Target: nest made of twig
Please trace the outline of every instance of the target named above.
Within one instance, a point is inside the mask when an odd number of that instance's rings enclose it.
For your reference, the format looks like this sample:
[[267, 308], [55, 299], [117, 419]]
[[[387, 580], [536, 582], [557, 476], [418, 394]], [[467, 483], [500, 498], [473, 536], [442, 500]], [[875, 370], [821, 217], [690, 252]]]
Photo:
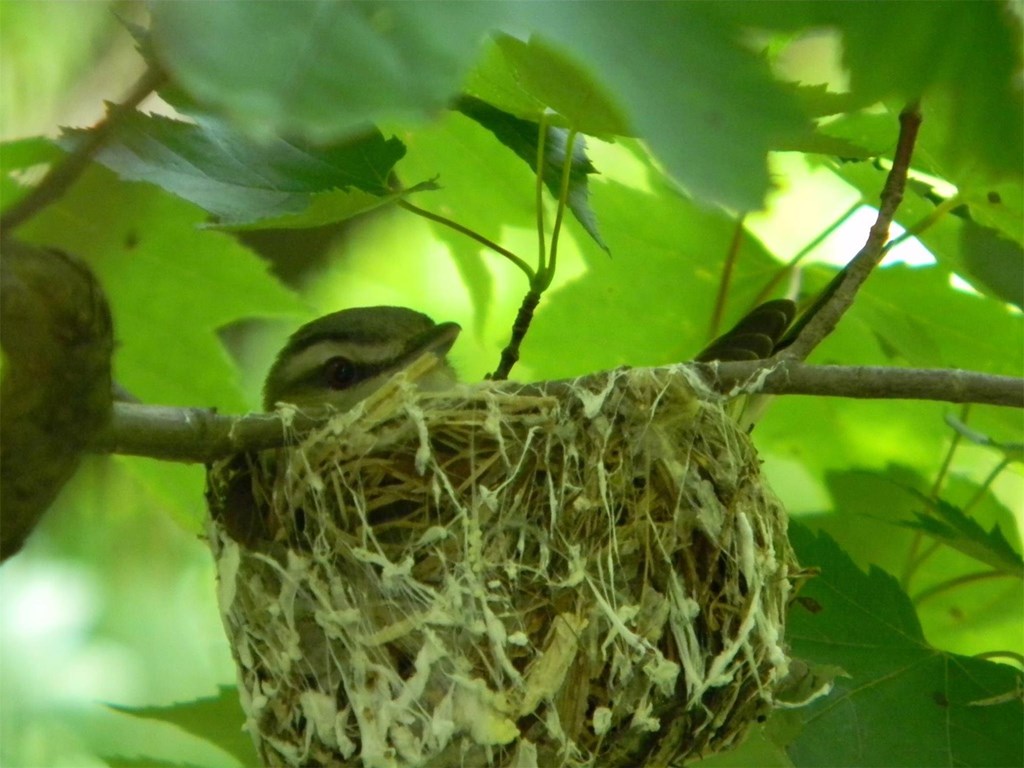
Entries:
[[210, 472], [211, 542], [219, 566], [221, 608], [238, 666], [249, 729], [265, 762], [272, 765], [431, 766], [607, 766], [668, 765], [730, 747], [772, 705], [773, 688], [787, 670], [783, 623], [795, 562], [786, 535], [786, 513], [762, 479], [755, 450], [716, 397], [704, 392], [685, 366], [612, 371], [569, 382], [525, 386], [494, 382], [441, 394], [423, 394], [402, 378], [293, 447], [224, 461]]

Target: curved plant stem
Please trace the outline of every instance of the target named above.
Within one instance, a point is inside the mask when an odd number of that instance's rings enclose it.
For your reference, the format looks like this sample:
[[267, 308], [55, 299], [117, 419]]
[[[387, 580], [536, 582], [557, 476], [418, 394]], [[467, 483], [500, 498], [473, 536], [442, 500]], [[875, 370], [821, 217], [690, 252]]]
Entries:
[[560, 182], [560, 187], [555, 219], [551, 236], [548, 262], [544, 270], [539, 270], [535, 283], [532, 287], [535, 291], [542, 292], [550, 285], [555, 273], [557, 262], [557, 256], [561, 229], [567, 204], [571, 174], [572, 152], [578, 132], [574, 130], [569, 130], [566, 141], [566, 150]]
[[[1012, 661], [1019, 666], [1024, 667], [1024, 654], [1007, 650], [996, 650], [977, 654], [976, 653], [975, 658], [982, 659], [995, 659], [1004, 658]], [[1008, 694], [1015, 698], [1020, 694], [1014, 693]]]
[[538, 127], [538, 142], [535, 175], [535, 204], [536, 228], [538, 239], [538, 257], [536, 273], [538, 275], [544, 272], [546, 268], [546, 236], [544, 218], [543, 182], [545, 161], [545, 155], [547, 132], [547, 118], [542, 114]]
[[474, 240], [506, 258], [527, 275], [528, 279], [532, 280], [535, 274], [533, 268], [517, 255], [488, 238], [465, 226], [453, 220], [422, 208], [404, 199], [397, 200], [398, 206], [414, 214], [435, 222], [449, 228]]

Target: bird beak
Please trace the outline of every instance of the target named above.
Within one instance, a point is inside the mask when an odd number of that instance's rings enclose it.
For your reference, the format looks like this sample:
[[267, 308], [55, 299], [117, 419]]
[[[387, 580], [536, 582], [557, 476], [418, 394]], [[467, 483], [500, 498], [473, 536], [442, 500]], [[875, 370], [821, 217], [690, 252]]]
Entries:
[[403, 368], [425, 354], [432, 353], [439, 358], [443, 359], [454, 343], [461, 330], [461, 326], [453, 322], [444, 322], [433, 327], [411, 340], [406, 352], [400, 356], [393, 366], [394, 371]]

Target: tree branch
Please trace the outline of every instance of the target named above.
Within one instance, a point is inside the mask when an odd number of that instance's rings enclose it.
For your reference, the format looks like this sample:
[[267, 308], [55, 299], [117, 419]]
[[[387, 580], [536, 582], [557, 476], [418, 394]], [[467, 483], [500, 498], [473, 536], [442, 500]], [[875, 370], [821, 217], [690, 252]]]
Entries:
[[714, 390], [728, 394], [755, 393], [824, 396], [863, 399], [893, 399], [926, 400], [955, 403], [976, 403], [1024, 408], [1024, 379], [952, 369], [917, 369], [865, 366], [808, 365], [791, 361], [774, 362], [769, 360], [700, 364], [705, 379]]
[[[1024, 408], [1024, 379], [945, 369], [908, 369], [877, 367], [811, 366], [789, 361], [778, 362], [760, 361], [719, 363], [683, 363], [679, 367], [692, 366], [711, 389], [729, 396], [752, 392], [878, 399], [910, 399], [949, 402], [972, 402]], [[299, 413], [285, 417], [278, 413], [235, 416], [218, 414], [211, 410], [114, 403], [114, 416], [109, 426], [90, 447], [95, 452], [146, 456], [170, 461], [206, 463], [239, 452], [279, 447], [325, 422], [325, 418]], [[558, 382], [549, 382], [548, 391], [558, 390]]]
[[132, 88], [124, 102], [110, 107], [107, 117], [100, 121], [66, 157], [54, 164], [38, 184], [0, 216], [0, 229], [9, 235], [15, 228], [26, 222], [61, 196], [79, 177], [86, 168], [93, 156], [103, 145], [115, 130], [122, 116], [135, 110], [142, 101], [163, 84], [166, 77], [162, 71], [148, 68]]
[[890, 228], [896, 211], [902, 200], [909, 171], [913, 150], [922, 119], [918, 104], [914, 103], [904, 108], [899, 117], [900, 131], [892, 165], [881, 194], [878, 215], [870, 230], [864, 246], [837, 277], [837, 282], [826, 289], [818, 303], [807, 312], [807, 324], [799, 330], [794, 341], [779, 353], [779, 359], [804, 360], [810, 353], [835, 327], [842, 316], [852, 304], [857, 292], [884, 256]]

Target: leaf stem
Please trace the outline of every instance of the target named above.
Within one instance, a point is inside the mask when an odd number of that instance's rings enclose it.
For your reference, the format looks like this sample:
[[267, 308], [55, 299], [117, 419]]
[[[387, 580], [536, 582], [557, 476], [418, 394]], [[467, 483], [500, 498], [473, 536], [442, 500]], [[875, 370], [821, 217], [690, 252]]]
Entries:
[[724, 262], [717, 293], [709, 325], [708, 340], [714, 339], [718, 334], [718, 330], [721, 324], [729, 289], [732, 283], [732, 277], [744, 231], [745, 213], [737, 219]]
[[542, 113], [538, 125], [538, 141], [535, 178], [535, 201], [536, 227], [538, 239], [538, 258], [536, 275], [544, 274], [546, 267], [546, 245], [544, 215], [543, 184], [547, 130], [547, 116]]
[[924, 601], [937, 595], [963, 585], [979, 581], [1003, 577], [1009, 577], [1011, 574], [996, 570], [988, 570], [962, 575], [936, 584], [922, 591], [912, 598], [913, 605], [919, 605]]
[[[900, 580], [903, 591], [908, 591], [910, 583], [916, 571], [924, 561], [920, 559], [918, 553], [921, 545], [924, 540], [924, 532], [916, 531], [907, 555], [907, 562]], [[962, 437], [959, 432], [954, 431], [954, 436], [947, 451], [934, 481], [929, 495], [932, 501], [938, 500], [942, 486]], [[965, 422], [969, 414], [971, 405], [967, 402], [961, 410], [961, 420]]]
[[920, 235], [936, 223], [951, 211], [963, 203], [962, 197], [957, 194], [940, 203], [928, 214], [885, 245], [884, 250], [887, 253], [908, 239]]
[[533, 289], [539, 293], [549, 287], [553, 279], [556, 269], [558, 248], [560, 240], [560, 233], [566, 208], [571, 175], [571, 169], [573, 149], [578, 133], [574, 128], [568, 132], [560, 182], [559, 197], [557, 203], [556, 214], [551, 237], [548, 264], [544, 270], [539, 271]]
[[467, 236], [504, 257], [525, 273], [528, 278], [532, 281], [535, 275], [533, 268], [522, 259], [512, 252], [486, 237], [467, 227], [451, 219], [419, 207], [407, 200], [399, 199], [396, 205], [414, 214], [435, 222]]

